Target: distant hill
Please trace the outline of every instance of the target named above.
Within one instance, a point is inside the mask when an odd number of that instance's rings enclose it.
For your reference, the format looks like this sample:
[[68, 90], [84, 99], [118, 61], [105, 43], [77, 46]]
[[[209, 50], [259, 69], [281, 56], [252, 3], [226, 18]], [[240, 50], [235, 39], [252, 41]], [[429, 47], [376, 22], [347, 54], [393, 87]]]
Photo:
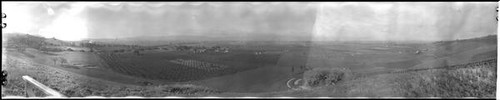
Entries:
[[455, 60], [448, 60], [457, 63], [467, 61], [475, 61], [487, 59], [492, 58], [496, 58], [497, 46], [497, 35], [490, 35], [486, 36], [474, 38], [449, 41], [444, 41], [434, 42], [430, 48], [434, 50], [431, 51], [435, 57], [442, 58], [446, 58], [453, 59]]
[[3, 34], [3, 38], [6, 39], [5, 43], [3, 43], [5, 48], [6, 47], [11, 48], [11, 47], [16, 48], [29, 48], [40, 49], [49, 46], [69, 46], [73, 43], [60, 40], [53, 38], [44, 38], [44, 37], [27, 34], [16, 33], [12, 33], [10, 34]]
[[90, 40], [94, 40], [96, 41], [117, 42], [126, 42], [128, 43], [132, 41], [138, 42], [139, 41], [167, 41], [171, 42], [178, 41], [188, 42], [199, 41], [309, 41], [313, 40], [312, 35], [309, 33], [293, 33], [288, 34], [282, 33], [248, 33], [244, 34], [230, 33], [208, 33], [204, 34], [193, 34], [171, 35], [161, 35], [153, 36], [149, 35], [145, 36], [137, 36], [122, 38], [94, 38]]
[[434, 44], [444, 45], [456, 42], [478, 42], [490, 44], [497, 44], [497, 35], [487, 35], [489, 36], [485, 36], [473, 38], [465, 39], [461, 39], [446, 41], [442, 41], [434, 42]]
[[468, 48], [478, 47], [481, 45], [497, 45], [497, 35], [490, 35], [481, 37], [474, 38], [457, 40], [445, 41], [441, 41], [435, 42], [432, 44], [436, 45], [437, 48], [450, 51], [451, 50], [456, 50]]

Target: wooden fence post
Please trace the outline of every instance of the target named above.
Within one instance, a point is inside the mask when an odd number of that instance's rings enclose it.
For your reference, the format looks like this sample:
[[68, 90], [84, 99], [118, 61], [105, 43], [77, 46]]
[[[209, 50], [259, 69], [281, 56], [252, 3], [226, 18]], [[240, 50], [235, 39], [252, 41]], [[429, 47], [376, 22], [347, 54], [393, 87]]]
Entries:
[[47, 95], [53, 97], [65, 97], [65, 96], [58, 92], [37, 81], [34, 79], [26, 75], [21, 77], [25, 80], [25, 87], [26, 93], [28, 97], [33, 96], [35, 96], [35, 94], [33, 90], [33, 87], [31, 87], [32, 85], [36, 86], [36, 88], [42, 91]]
[[31, 86], [28, 82], [29, 81], [25, 81], [25, 93], [26, 97], [35, 97], [36, 96], [34, 92], [32, 87]]

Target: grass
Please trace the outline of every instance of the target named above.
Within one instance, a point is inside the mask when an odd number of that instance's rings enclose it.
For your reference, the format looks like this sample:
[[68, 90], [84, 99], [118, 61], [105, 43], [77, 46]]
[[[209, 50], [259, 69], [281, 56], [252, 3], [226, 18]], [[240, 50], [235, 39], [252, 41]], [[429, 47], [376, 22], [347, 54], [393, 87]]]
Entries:
[[[187, 85], [171, 85], [149, 86], [137, 86], [118, 83], [107, 81], [98, 80], [84, 76], [79, 75], [66, 71], [53, 68], [43, 65], [33, 64], [28, 61], [24, 61], [21, 59], [14, 59], [13, 58], [6, 60], [2, 67], [9, 73], [7, 79], [6, 86], [2, 86], [2, 97], [7, 96], [25, 96], [24, 87], [24, 82], [21, 78], [22, 75], [28, 75], [34, 78], [38, 81], [67, 96], [73, 97], [92, 96], [118, 97], [131, 96], [178, 96], [197, 96], [215, 93], [220, 93], [220, 91], [215, 90], [201, 87], [197, 86]], [[38, 96], [43, 96], [41, 91], [35, 91]]]
[[497, 51], [495, 50], [491, 50], [493, 51], [490, 51], [482, 53], [477, 54], [471, 57], [471, 60], [480, 59], [496, 58], [499, 57], [497, 55]]
[[411, 97], [495, 97], [496, 81], [496, 62], [490, 65], [482, 65], [465, 68], [453, 69], [436, 69], [417, 72], [409, 72], [407, 77], [402, 77], [408, 80], [406, 81], [401, 81], [400, 86], [405, 92], [404, 96]]
[[378, 66], [381, 66], [392, 69], [404, 69], [409, 68], [421, 63], [418, 59], [411, 59], [407, 60], [399, 61], [391, 62], [387, 62], [378, 64]]

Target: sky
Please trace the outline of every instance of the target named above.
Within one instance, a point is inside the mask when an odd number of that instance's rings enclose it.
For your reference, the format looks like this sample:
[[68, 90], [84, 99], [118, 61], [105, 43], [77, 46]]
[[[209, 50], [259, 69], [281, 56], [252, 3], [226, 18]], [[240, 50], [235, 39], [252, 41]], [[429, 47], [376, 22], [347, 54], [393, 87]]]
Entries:
[[314, 35], [314, 40], [323, 40], [344, 41], [357, 40], [380, 41], [433, 41], [472, 38], [492, 34], [497, 34], [498, 25], [495, 17], [498, 15], [496, 11], [497, 3], [479, 2], [480, 3], [468, 2], [464, 3], [456, 2], [399, 2], [379, 2], [375, 3], [323, 3], [320, 8], [317, 17]]
[[288, 2], [284, 3], [276, 2], [190, 2], [186, 3], [180, 2], [77, 2], [8, 2], [2, 1], [2, 12], [7, 14], [7, 18], [2, 20], [8, 25], [1, 34], [18, 32], [38, 35], [46, 37], [72, 41], [85, 39], [104, 38], [157, 37], [193, 36], [204, 37], [219, 37], [219, 39], [250, 40], [301, 40], [324, 41], [357, 41], [361, 40], [376, 41], [404, 41], [408, 40], [427, 41], [433, 41], [475, 37], [493, 34], [497, 34], [496, 10], [497, 2], [481, 2], [477, 3], [471, 2], [462, 3], [456, 2], [448, 2], [444, 3], [434, 2], [429, 3], [421, 2], [406, 2], [402, 3], [394, 2], [323, 2], [319, 3], [311, 2]]

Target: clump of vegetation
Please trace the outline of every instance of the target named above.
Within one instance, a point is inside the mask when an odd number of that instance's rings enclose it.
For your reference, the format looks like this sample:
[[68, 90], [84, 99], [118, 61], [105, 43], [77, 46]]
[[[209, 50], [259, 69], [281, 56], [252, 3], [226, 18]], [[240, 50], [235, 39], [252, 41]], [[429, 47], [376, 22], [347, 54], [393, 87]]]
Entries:
[[305, 72], [304, 75], [305, 85], [308, 87], [314, 87], [323, 86], [334, 85], [344, 79], [346, 75], [345, 70], [337, 69], [328, 69], [325, 68], [321, 69], [315, 69]]
[[160, 89], [164, 92], [178, 94], [185, 94], [190, 95], [202, 93], [221, 93], [221, 91], [210, 89], [202, 87], [189, 85], [174, 85], [172, 86], [160, 86]]

